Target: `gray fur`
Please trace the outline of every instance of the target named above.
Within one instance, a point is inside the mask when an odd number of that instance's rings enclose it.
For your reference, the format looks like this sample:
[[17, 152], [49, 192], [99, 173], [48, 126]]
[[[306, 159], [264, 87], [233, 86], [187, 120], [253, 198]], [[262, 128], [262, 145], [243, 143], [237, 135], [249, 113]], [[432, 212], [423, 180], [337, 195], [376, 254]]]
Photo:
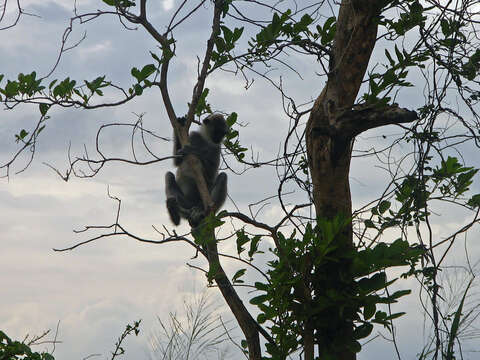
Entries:
[[184, 161], [183, 157], [189, 154], [195, 155], [201, 162], [204, 176], [216, 211], [223, 205], [227, 195], [227, 175], [223, 172], [219, 174], [218, 170], [220, 163], [221, 144], [225, 135], [228, 131], [228, 127], [223, 116], [219, 114], [212, 114], [204, 119], [200, 131], [191, 131], [189, 135], [189, 144], [181, 148], [177, 137], [174, 133], [174, 155], [184, 155], [174, 159], [174, 164], [177, 168], [176, 176], [171, 172], [167, 172], [165, 177], [167, 206], [170, 218], [176, 226], [180, 223], [181, 218], [187, 219], [192, 227], [196, 227], [205, 216], [205, 212], [192, 170]]

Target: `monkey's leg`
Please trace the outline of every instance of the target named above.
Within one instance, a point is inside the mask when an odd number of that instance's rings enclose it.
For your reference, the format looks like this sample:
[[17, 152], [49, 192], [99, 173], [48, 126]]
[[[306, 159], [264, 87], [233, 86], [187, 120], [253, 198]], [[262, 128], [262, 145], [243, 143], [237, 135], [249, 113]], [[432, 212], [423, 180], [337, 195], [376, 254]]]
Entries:
[[227, 196], [227, 177], [226, 173], [222, 172], [217, 176], [217, 177], [211, 192], [211, 196], [215, 207], [215, 212], [219, 210], [221, 208], [225, 201]]
[[177, 183], [175, 179], [175, 175], [171, 172], [167, 172], [165, 176], [165, 181], [166, 203], [167, 208], [171, 220], [175, 225], [179, 225], [181, 216], [180, 215], [180, 211], [178, 202], [177, 198], [183, 198], [183, 194]]
[[[222, 172], [217, 177], [211, 192], [211, 197], [214, 204], [214, 212], [217, 212], [222, 206], [226, 199], [227, 193], [227, 177], [226, 173]], [[196, 228], [201, 222], [205, 217], [205, 212], [202, 205], [202, 207], [192, 207], [190, 212], [190, 216], [187, 218], [192, 228]]]

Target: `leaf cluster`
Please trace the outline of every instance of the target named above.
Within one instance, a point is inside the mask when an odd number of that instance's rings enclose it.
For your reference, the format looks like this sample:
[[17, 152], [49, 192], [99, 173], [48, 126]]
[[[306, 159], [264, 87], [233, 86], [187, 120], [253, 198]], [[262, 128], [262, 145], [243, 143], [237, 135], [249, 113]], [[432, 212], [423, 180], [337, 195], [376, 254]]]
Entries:
[[363, 95], [363, 100], [368, 104], [376, 104], [380, 106], [384, 106], [391, 102], [392, 98], [388, 95], [391, 91], [400, 87], [412, 87], [413, 85], [408, 81], [406, 79], [408, 75], [408, 68], [423, 68], [424, 64], [423, 63], [429, 59], [428, 55], [424, 52], [413, 54], [411, 54], [404, 50], [401, 50], [395, 45], [394, 49], [395, 53], [395, 57], [385, 48], [385, 55], [389, 63], [385, 71], [381, 73], [372, 71], [369, 75], [369, 92]]
[[119, 8], [126, 8], [134, 6], [137, 4], [135, 2], [128, 0], [102, 0], [105, 4]]
[[403, 11], [397, 16], [393, 19], [382, 19], [380, 23], [392, 31], [398, 36], [402, 36], [412, 29], [417, 26], [423, 27], [427, 19], [424, 13], [426, 9], [424, 8], [418, 0], [408, 0], [402, 2], [403, 7]]
[[479, 169], [472, 167], [463, 166], [456, 157], [449, 156], [447, 159], [442, 160], [438, 166], [434, 167], [428, 166], [428, 162], [432, 159], [427, 157], [422, 176], [407, 175], [402, 182], [396, 184], [396, 189], [394, 195], [394, 199], [399, 205], [399, 209], [393, 209], [391, 201], [383, 200], [375, 207], [371, 211], [374, 218], [363, 221], [366, 227], [376, 229], [381, 232], [388, 228], [407, 225], [412, 226], [421, 222], [425, 221], [429, 213], [427, 205], [430, 200], [447, 200], [459, 202], [463, 202], [463, 204], [472, 208], [480, 207], [480, 194], [476, 194], [470, 197], [465, 197], [473, 182], [473, 178], [477, 173]]
[[326, 44], [332, 40], [335, 33], [335, 18], [329, 18], [325, 23], [323, 27], [317, 26], [318, 33], [314, 34], [309, 28], [314, 22], [313, 18], [309, 14], [304, 14], [299, 21], [292, 18], [292, 10], [289, 9], [282, 13], [274, 13], [271, 21], [258, 32], [255, 37], [249, 40], [249, 55], [246, 59], [249, 64], [255, 61], [264, 61], [271, 57], [281, 46], [299, 44], [308, 39], [316, 40], [320, 38], [323, 45]]
[[[254, 287], [262, 293], [249, 301], [259, 308], [258, 323], [267, 323], [277, 346], [265, 344], [272, 359], [283, 359], [303, 345], [299, 335], [308, 322], [316, 328], [316, 341], [321, 349], [325, 349], [326, 355], [335, 348], [346, 346], [355, 351], [360, 351], [360, 344], [358, 340], [369, 336], [375, 323], [390, 329], [392, 320], [404, 313], [387, 314], [379, 305], [395, 303], [399, 298], [410, 293], [410, 290], [400, 290], [390, 294], [384, 290], [398, 279], [387, 280], [386, 269], [401, 266], [408, 266], [413, 269], [423, 252], [421, 248], [409, 245], [407, 241], [399, 239], [391, 244], [379, 243], [374, 247], [365, 249], [359, 251], [345, 248], [343, 239], [345, 235], [344, 231], [350, 220], [340, 216], [331, 220], [319, 219], [316, 226], [307, 225], [305, 232], [301, 237], [297, 237], [295, 230], [288, 238], [278, 232], [279, 248], [272, 250], [275, 259], [269, 262], [268, 283], [256, 282]], [[331, 334], [338, 334], [346, 319], [350, 319], [355, 326], [351, 343], [345, 344], [346, 339], [341, 339], [342, 343]], [[242, 234], [237, 242], [237, 246], [247, 243]]]
[[248, 149], [240, 144], [239, 133], [240, 132], [232, 127], [237, 123], [238, 116], [237, 113], [233, 112], [227, 117], [226, 121], [229, 128], [229, 132], [226, 135], [224, 142], [224, 144], [229, 151], [237, 158], [237, 160], [241, 162], [245, 157], [246, 153]]
[[127, 336], [134, 334], [136, 336], [138, 336], [140, 332], [140, 326], [141, 320], [137, 320], [139, 321], [135, 321], [131, 324], [128, 324], [123, 332], [120, 336], [115, 344], [115, 348], [113, 352], [112, 353], [112, 360], [118, 356], [124, 355], [125, 354], [125, 350], [122, 345], [125, 340]]
[[40, 353], [32, 351], [30, 347], [26, 344], [22, 342], [11, 340], [4, 332], [0, 330], [0, 359], [3, 360], [54, 360], [53, 355], [45, 352]]
[[243, 32], [244, 28], [235, 28], [232, 30], [223, 24], [220, 28], [221, 28], [221, 34], [215, 38], [215, 50], [212, 51], [211, 59], [214, 64], [210, 66], [214, 68], [220, 67], [234, 58], [233, 51], [235, 48], [237, 42], [240, 38]]
[[[129, 93], [131, 94], [135, 93], [136, 96], [142, 95], [144, 88], [152, 86], [152, 82], [148, 80], [148, 76], [149, 77], [157, 71], [157, 67], [153, 64], [147, 64], [140, 70], [135, 67], [132, 68], [131, 71], [132, 76], [138, 81], [133, 87], [129, 89]], [[145, 84], [142, 87], [142, 81]]]

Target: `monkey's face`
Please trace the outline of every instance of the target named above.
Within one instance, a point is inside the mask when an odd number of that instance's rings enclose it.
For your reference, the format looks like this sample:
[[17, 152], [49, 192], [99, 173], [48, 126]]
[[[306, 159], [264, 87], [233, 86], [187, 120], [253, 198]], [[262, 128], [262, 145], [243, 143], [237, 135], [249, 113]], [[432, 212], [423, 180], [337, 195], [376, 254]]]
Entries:
[[217, 144], [221, 143], [224, 137], [228, 132], [228, 127], [224, 118], [221, 114], [212, 114], [203, 120], [203, 123], [206, 127], [211, 141]]
[[228, 131], [226, 126], [225, 126], [221, 128], [219, 127], [215, 127], [211, 136], [213, 142], [218, 144], [222, 142], [224, 138]]

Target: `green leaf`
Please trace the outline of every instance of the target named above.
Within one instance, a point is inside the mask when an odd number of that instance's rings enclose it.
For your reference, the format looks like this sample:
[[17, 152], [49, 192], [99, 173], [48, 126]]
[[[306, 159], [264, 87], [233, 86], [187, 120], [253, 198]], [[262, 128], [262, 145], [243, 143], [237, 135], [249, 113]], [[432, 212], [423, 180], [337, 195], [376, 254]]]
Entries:
[[162, 63], [161, 59], [154, 53], [151, 51], [150, 52], [150, 53], [153, 59], [155, 60], [160, 64]]
[[135, 95], [139, 96], [142, 95], [143, 91], [143, 89], [141, 85], [140, 84], [136, 84], [134, 85]]
[[329, 18], [328, 18], [324, 24], [324, 25], [321, 31], [321, 44], [324, 46], [331, 42], [333, 39], [335, 35], [336, 31], [336, 18], [337, 17], [333, 16]]
[[391, 67], [392, 65], [392, 68], [395, 64], [395, 62], [387, 49], [385, 49], [385, 54], [390, 64]]
[[480, 194], [476, 194], [470, 199], [469, 200], [467, 204], [472, 207], [480, 207]]
[[147, 78], [156, 71], [156, 66], [153, 64], [148, 64], [143, 67], [141, 71], [142, 80], [144, 80]]
[[[243, 32], [244, 28], [245, 27], [240, 27], [242, 28], [236, 28], [234, 29], [232, 41], [235, 42], [240, 38]], [[0, 80], [1, 82], [1, 78]]]
[[225, 26], [221, 26], [221, 27], [224, 37], [226, 43], [231, 43], [233, 38], [233, 33], [229, 28]]
[[331, 28], [331, 26], [336, 22], [336, 18], [337, 17], [333, 16], [329, 18], [328, 18], [325, 22], [323, 26], [323, 31], [325, 31]]
[[131, 75], [136, 78], [138, 82], [142, 81], [140, 80], [141, 76], [140, 71], [135, 67], [134, 66], [131, 70]]
[[381, 201], [379, 205], [379, 212], [382, 214], [388, 210], [390, 208], [391, 204], [389, 201]]
[[245, 249], [243, 247], [243, 245], [250, 241], [249, 237], [245, 234], [243, 230], [239, 230], [236, 235], [237, 235], [236, 243], [237, 247], [237, 252], [239, 256]]
[[441, 20], [441, 24], [440, 22], [442, 32], [445, 37], [449, 37], [451, 34], [450, 26], [448, 20], [444, 18], [442, 19]]
[[391, 299], [397, 299], [406, 295], [407, 295], [411, 293], [411, 290], [400, 290], [395, 292], [387, 298]]
[[363, 278], [358, 281], [359, 290], [364, 294], [368, 294], [384, 288], [387, 284], [386, 283], [386, 275], [384, 272], [375, 273], [372, 277], [368, 278], [367, 277]]
[[48, 104], [43, 103], [39, 104], [39, 109], [41, 113], [42, 116], [46, 116], [45, 115], [50, 107], [50, 105]]
[[457, 336], [463, 309], [465, 299], [468, 292], [473, 281], [473, 279], [471, 279], [466, 288], [459, 305], [455, 313], [454, 319], [453, 319], [449, 335], [449, 339], [447, 349], [446, 360], [454, 360], [454, 343]]
[[[227, 118], [226, 120], [227, 124], [229, 127], [230, 128], [236, 123], [237, 119], [238, 116], [236, 112], [232, 112]], [[238, 131], [237, 134], [238, 136]]]
[[244, 282], [238, 279], [243, 276], [245, 274], [246, 270], [247, 269], [241, 269], [237, 271], [233, 277], [232, 280], [233, 283], [242, 283]]
[[382, 321], [387, 318], [387, 313], [383, 311], [377, 311], [375, 315], [375, 320], [378, 321]]
[[354, 331], [353, 335], [354, 339], [361, 339], [369, 336], [371, 333], [373, 329], [373, 325], [370, 323], [366, 323], [357, 327]]
[[367, 320], [371, 318], [375, 313], [376, 311], [376, 307], [375, 303], [371, 303], [364, 306], [364, 312], [363, 310], [364, 319]]
[[[203, 220], [197, 228], [192, 229], [192, 234], [194, 237], [196, 243], [204, 246], [211, 242], [215, 240], [212, 234], [216, 228], [221, 226], [225, 223], [221, 219], [213, 214], [211, 214], [204, 218]], [[212, 265], [210, 270], [215, 270], [210, 273], [215, 276], [217, 269], [212, 269]]]
[[262, 238], [258, 235], [257, 235], [253, 237], [250, 244], [250, 248], [248, 254], [248, 255], [251, 259], [256, 252], [257, 252], [258, 248], [258, 244], [261, 239]]
[[207, 97], [209, 93], [209, 89], [205, 87], [198, 101], [197, 108], [196, 106], [195, 113], [196, 115], [200, 116], [205, 110], [211, 112], [210, 106], [211, 105], [207, 104]]
[[398, 312], [400, 313], [395, 313], [390, 315], [386, 317], [385, 317], [384, 321], [389, 321], [400, 317], [406, 314], [405, 312]]
[[24, 139], [29, 133], [24, 129], [23, 128], [20, 132], [19, 137], [20, 139]]
[[115, 0], [102, 0], [103, 2], [110, 6], [115, 6]]
[[455, 186], [456, 196], [458, 196], [462, 194], [468, 190], [470, 185], [474, 182], [472, 180], [473, 176], [479, 171], [477, 169], [474, 169], [467, 171], [459, 175], [458, 174], [457, 182]]
[[262, 304], [269, 299], [268, 295], [264, 294], [255, 297], [251, 299], [250, 298], [250, 303], [254, 305], [258, 305]]
[[269, 287], [269, 286], [270, 285], [259, 282], [255, 282], [254, 285], [256, 289], [264, 291], [268, 291]]
[[226, 44], [225, 42], [222, 38], [218, 38], [216, 39], [215, 40], [215, 44], [216, 48], [219, 53], [223, 53], [224, 52], [226, 48]]
[[5, 88], [4, 93], [6, 97], [12, 97], [18, 94], [19, 88], [19, 83], [15, 81], [12, 81], [8, 80]]
[[49, 85], [49, 89], [51, 90], [54, 85], [55, 85], [58, 80], [59, 79], [56, 79], [52, 81]]
[[400, 64], [402, 64], [404, 61], [404, 56], [403, 56], [401, 51], [398, 48], [396, 44], [394, 47], [394, 48], [397, 58]]
[[368, 219], [364, 221], [365, 226], [368, 228], [376, 228], [376, 227], [372, 220]]
[[262, 324], [266, 322], [267, 321], [267, 317], [264, 313], [260, 313], [257, 317], [257, 322], [260, 324]]

